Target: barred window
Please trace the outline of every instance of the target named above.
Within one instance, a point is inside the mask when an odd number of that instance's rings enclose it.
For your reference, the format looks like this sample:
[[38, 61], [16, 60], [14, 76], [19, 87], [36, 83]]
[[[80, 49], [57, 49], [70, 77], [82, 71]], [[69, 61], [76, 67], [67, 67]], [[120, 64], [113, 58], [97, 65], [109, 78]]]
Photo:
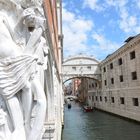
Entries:
[[110, 63], [110, 69], [113, 69], [113, 63]]
[[114, 103], [115, 102], [114, 97], [111, 97], [111, 102]]
[[123, 82], [123, 75], [120, 75], [120, 82]]
[[125, 104], [125, 102], [124, 97], [120, 97], [120, 102], [121, 104]]
[[122, 58], [119, 58], [118, 60], [118, 64], [121, 65], [122, 65]]
[[135, 51], [131, 51], [133, 52], [130, 52], [130, 58], [131, 60], [135, 58]]
[[132, 80], [136, 80], [137, 78], [137, 72], [136, 71], [131, 73], [132, 79]]
[[138, 98], [132, 98], [133, 106], [139, 106], [139, 103]]
[[104, 66], [103, 71], [106, 72], [106, 67], [105, 68]]
[[111, 78], [111, 84], [114, 84], [114, 78]]
[[107, 102], [107, 97], [105, 95], [104, 100], [105, 98], [105, 102]]

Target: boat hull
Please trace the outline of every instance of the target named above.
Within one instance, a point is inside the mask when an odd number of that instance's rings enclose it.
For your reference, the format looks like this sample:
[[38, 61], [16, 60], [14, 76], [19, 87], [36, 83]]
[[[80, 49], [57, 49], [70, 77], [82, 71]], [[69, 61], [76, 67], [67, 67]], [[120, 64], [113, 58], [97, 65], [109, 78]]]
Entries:
[[93, 107], [88, 106], [84, 106], [83, 108], [84, 112], [92, 112], [93, 111]]

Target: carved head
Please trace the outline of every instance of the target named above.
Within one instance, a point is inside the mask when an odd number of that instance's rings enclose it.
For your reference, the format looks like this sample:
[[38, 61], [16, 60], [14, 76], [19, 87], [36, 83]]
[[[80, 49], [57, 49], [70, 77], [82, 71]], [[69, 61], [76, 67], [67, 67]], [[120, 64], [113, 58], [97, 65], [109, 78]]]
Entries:
[[38, 8], [36, 7], [32, 7], [25, 9], [23, 15], [25, 16], [24, 23], [27, 27], [28, 27], [29, 31], [35, 29], [33, 28], [41, 27], [39, 26], [43, 27], [44, 25], [45, 20], [41, 14]]
[[36, 18], [36, 16], [33, 8], [28, 8], [24, 10], [24, 17], [25, 15], [24, 24], [29, 28], [33, 28], [34, 30], [36, 23], [35, 16]]

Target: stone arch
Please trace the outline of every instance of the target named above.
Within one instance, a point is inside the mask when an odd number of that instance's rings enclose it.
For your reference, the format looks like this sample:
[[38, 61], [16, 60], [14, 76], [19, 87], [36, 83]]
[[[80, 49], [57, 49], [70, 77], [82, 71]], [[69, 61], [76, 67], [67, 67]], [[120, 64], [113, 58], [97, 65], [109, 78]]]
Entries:
[[63, 83], [69, 79], [71, 78], [71, 79], [75, 77], [85, 77], [94, 78], [98, 80], [101, 80], [101, 74], [99, 65], [99, 61], [95, 59], [95, 58], [80, 54], [81, 55], [79, 55], [72, 57], [69, 58], [65, 60], [62, 66], [62, 71]]
[[70, 77], [64, 80], [66, 81], [63, 81], [63, 85], [64, 84], [68, 81], [72, 79], [79, 78], [79, 79], [82, 78], [86, 78], [93, 79], [99, 82], [100, 82], [100, 80], [95, 78], [96, 77], [92, 77], [80, 76], [76, 76], [74, 77]]

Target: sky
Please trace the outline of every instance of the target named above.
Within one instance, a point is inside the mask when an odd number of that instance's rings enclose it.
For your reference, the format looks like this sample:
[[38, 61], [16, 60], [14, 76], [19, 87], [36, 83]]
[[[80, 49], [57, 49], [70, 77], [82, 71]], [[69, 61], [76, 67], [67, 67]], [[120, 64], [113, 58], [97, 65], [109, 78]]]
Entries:
[[140, 33], [140, 0], [61, 0], [63, 1], [62, 6], [62, 25], [64, 37], [63, 47], [64, 59], [67, 59], [68, 57], [80, 54], [84, 54], [88, 56], [91, 56], [95, 58], [100, 61], [105, 60], [106, 56], [112, 53], [119, 48], [124, 45], [124, 41], [130, 36], [134, 36]]

